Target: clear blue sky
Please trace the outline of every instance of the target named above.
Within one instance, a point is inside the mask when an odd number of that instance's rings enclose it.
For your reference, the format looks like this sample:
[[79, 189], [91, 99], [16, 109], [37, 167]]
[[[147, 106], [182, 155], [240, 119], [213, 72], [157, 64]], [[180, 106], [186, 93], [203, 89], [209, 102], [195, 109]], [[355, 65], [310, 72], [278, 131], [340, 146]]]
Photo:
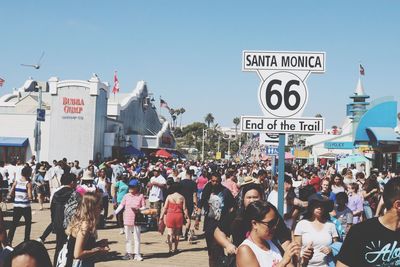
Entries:
[[[260, 81], [256, 73], [241, 71], [242, 50], [292, 51], [326, 51], [326, 74], [312, 74], [307, 81], [309, 92], [308, 104], [303, 115], [310, 116], [320, 113], [325, 117], [327, 126], [341, 125], [345, 114], [345, 107], [356, 86], [360, 61], [365, 68], [364, 89], [371, 99], [391, 95], [398, 100], [400, 60], [400, 1], [394, 1], [226, 1], [74, 1], [22, 1], [16, 0], [3, 2], [0, 8], [0, 75], [6, 82], [0, 93], [11, 92], [12, 88], [21, 86], [30, 75], [41, 81], [57, 75], [60, 79], [89, 79], [92, 73], [97, 73], [103, 81], [113, 82], [113, 70], [117, 70], [122, 92], [130, 92], [139, 80], [145, 80], [150, 91], [156, 95], [157, 103], [160, 95], [173, 108], [185, 107], [183, 124], [195, 121], [203, 121], [206, 114], [210, 111], [220, 125], [231, 127], [233, 118], [242, 115], [262, 115], [257, 98]], [[46, 52], [41, 70], [21, 67], [21, 63], [35, 63], [42, 52]]]

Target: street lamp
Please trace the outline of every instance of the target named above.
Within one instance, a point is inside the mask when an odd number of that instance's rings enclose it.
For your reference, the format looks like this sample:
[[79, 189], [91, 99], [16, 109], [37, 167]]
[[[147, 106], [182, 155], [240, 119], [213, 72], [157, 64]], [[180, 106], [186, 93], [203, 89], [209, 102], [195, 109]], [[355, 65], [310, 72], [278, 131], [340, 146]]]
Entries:
[[231, 138], [229, 134], [227, 138], [226, 139], [223, 135], [222, 137], [223, 139], [228, 140], [228, 154], [227, 152], [228, 156], [228, 159], [230, 159], [230, 146]]
[[203, 163], [204, 161], [204, 153], [205, 137], [205, 133], [206, 133], [208, 129], [203, 129], [202, 132], [202, 159], [201, 157], [202, 161]]

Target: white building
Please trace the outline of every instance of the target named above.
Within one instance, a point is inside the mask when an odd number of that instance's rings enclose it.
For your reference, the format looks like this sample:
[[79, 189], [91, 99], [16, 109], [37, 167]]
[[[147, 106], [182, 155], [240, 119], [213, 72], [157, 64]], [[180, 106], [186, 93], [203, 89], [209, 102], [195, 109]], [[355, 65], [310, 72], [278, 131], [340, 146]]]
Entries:
[[[130, 94], [123, 94], [109, 95], [109, 84], [102, 83], [95, 73], [89, 81], [75, 80], [60, 80], [54, 76], [46, 82], [37, 82], [30, 79], [20, 88], [14, 90], [12, 94], [6, 94], [0, 98], [0, 122], [2, 126], [0, 130], [0, 160], [9, 161], [17, 157], [27, 161], [34, 154], [42, 160], [50, 161], [54, 159], [58, 160], [64, 157], [71, 161], [76, 159], [85, 164], [89, 159], [100, 160], [109, 157], [115, 157], [120, 156], [124, 147], [131, 145], [139, 149], [143, 148], [154, 149], [175, 147], [175, 140], [170, 130], [168, 122], [158, 117], [155, 107], [150, 100], [145, 81], [140, 81]], [[42, 99], [42, 108], [46, 110], [45, 121], [40, 123], [40, 138], [35, 138], [35, 129], [37, 114], [40, 98]], [[42, 86], [42, 94], [34, 90], [39, 86]]]
[[[352, 154], [355, 149], [354, 144], [354, 138], [353, 133], [356, 126], [355, 123], [357, 122], [351, 114], [357, 113], [360, 117], [366, 110], [367, 102], [365, 102], [368, 97], [365, 93], [360, 79], [359, 80], [355, 90], [354, 95], [349, 98], [353, 98], [353, 103], [348, 106], [348, 111], [347, 117], [344, 120], [343, 125], [339, 129], [338, 133], [335, 134], [330, 131], [326, 131], [326, 133], [321, 135], [316, 135], [310, 136], [305, 139], [305, 147], [310, 149], [315, 164], [317, 164], [319, 158], [334, 159], [339, 155]], [[349, 110], [350, 107], [353, 110]]]

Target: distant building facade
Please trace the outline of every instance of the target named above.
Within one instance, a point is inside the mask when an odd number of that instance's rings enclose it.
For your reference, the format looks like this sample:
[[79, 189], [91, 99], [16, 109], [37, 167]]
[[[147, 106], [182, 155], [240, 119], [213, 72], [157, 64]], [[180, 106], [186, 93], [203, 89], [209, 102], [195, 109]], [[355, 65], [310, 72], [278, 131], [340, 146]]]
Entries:
[[[109, 94], [109, 85], [100, 81], [96, 74], [89, 81], [76, 80], [63, 80], [53, 77], [46, 82], [39, 82], [31, 80], [26, 81], [24, 85], [10, 94], [3, 95], [0, 99], [0, 122], [2, 126], [0, 130], [0, 160], [9, 161], [18, 158], [26, 162], [32, 155], [48, 161], [65, 157], [71, 161], [77, 159], [83, 164], [91, 160], [102, 160], [109, 157], [117, 157], [122, 155], [124, 147], [131, 145], [139, 149], [143, 148], [154, 149], [175, 147], [175, 139], [171, 132], [168, 122], [159, 118], [155, 107], [150, 100], [146, 82], [139, 81], [136, 87], [130, 94], [122, 94], [118, 93], [114, 96]], [[45, 111], [44, 122], [40, 122], [40, 135], [36, 125], [39, 101]], [[37, 92], [40, 85], [42, 93]]]

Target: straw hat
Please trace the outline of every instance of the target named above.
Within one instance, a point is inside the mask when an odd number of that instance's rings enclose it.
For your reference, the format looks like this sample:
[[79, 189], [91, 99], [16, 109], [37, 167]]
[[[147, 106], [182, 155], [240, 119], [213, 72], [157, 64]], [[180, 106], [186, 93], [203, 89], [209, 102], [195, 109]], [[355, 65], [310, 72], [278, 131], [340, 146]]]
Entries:
[[251, 176], [247, 176], [245, 177], [244, 178], [244, 179], [240, 186], [243, 186], [247, 184], [254, 183], [258, 183], [258, 180], [254, 178]]
[[82, 180], [94, 180], [93, 173], [91, 171], [87, 170], [83, 173], [83, 175], [81, 179]]

